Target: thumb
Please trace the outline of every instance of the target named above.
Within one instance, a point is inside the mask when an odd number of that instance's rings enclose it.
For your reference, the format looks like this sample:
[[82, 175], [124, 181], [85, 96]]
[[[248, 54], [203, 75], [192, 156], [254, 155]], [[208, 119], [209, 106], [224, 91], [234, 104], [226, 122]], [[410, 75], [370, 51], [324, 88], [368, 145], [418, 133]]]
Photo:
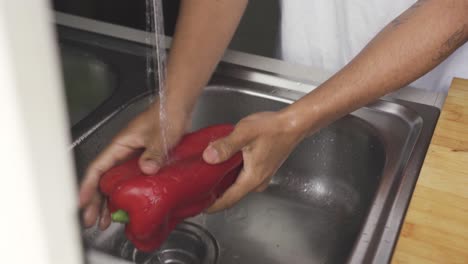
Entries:
[[162, 167], [165, 160], [165, 154], [160, 142], [154, 142], [156, 143], [152, 144], [148, 147], [146, 149], [140, 157], [139, 161], [139, 165], [142, 172], [146, 174], [154, 174]]
[[204, 150], [203, 157], [204, 161], [210, 164], [215, 164], [223, 162], [227, 160], [242, 149], [247, 143], [246, 136], [234, 130], [230, 135], [226, 137], [213, 142]]

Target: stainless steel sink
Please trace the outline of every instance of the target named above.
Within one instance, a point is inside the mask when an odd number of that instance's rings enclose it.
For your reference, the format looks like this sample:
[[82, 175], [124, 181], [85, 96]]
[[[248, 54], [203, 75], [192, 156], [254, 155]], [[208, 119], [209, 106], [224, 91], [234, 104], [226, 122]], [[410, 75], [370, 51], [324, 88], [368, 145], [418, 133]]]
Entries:
[[[401, 101], [392, 102], [379, 100], [373, 104], [358, 110], [327, 127], [302, 142], [276, 174], [265, 192], [250, 194], [232, 209], [212, 215], [202, 215], [189, 219], [174, 231], [159, 251], [149, 254], [136, 251], [123, 235], [123, 226], [114, 223], [105, 233], [94, 228], [83, 231], [84, 244], [88, 250], [112, 257], [119, 261], [134, 261], [138, 263], [190, 263], [195, 264], [274, 263], [386, 263], [390, 259], [408, 203], [431, 137], [439, 111], [432, 107]], [[199, 101], [194, 114], [193, 129], [219, 123], [235, 123], [243, 117], [255, 112], [278, 110], [300, 98], [304, 94], [281, 88], [282, 84], [289, 83], [288, 79], [236, 65], [222, 63]], [[121, 128], [136, 115], [147, 107], [150, 95], [139, 93], [118, 108], [104, 107], [100, 111], [108, 114], [89, 118], [86, 125], [78, 126], [80, 132], [75, 132], [73, 148], [78, 175], [82, 175], [86, 167]], [[271, 79], [278, 80], [277, 85], [271, 85]]]
[[65, 45], [61, 45], [60, 53], [61, 53], [64, 82], [66, 88], [67, 102], [69, 113], [69, 117], [72, 124], [76, 124], [87, 116], [106, 100], [111, 97], [115, 91], [117, 78], [109, 66], [91, 53], [84, 52], [82, 49], [78, 49]]

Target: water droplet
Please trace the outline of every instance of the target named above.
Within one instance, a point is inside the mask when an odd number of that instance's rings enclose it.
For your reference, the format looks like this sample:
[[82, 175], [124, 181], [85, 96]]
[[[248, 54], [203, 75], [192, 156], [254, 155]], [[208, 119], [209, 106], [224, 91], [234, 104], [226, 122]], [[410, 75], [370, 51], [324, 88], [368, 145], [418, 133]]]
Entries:
[[241, 221], [247, 218], [248, 214], [246, 209], [242, 207], [235, 207], [233, 208], [232, 208], [225, 210], [225, 217], [226, 221], [235, 222]]
[[135, 248], [133, 251], [132, 257], [132, 261], [135, 262], [136, 261], [136, 257], [138, 252], [139, 251]]

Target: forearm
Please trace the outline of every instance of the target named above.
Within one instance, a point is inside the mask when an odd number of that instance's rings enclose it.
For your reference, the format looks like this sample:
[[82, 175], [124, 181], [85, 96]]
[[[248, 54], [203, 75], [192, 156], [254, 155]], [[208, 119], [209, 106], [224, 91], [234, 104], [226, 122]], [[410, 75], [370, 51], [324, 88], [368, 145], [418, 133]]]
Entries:
[[309, 133], [315, 131], [346, 114], [373, 101], [386, 94], [407, 85], [432, 69], [459, 47], [468, 40], [468, 0], [427, 0], [418, 2], [390, 24], [374, 38], [360, 54], [338, 73], [318, 88], [288, 108], [284, 112], [287, 119], [294, 121], [294, 125]]
[[188, 114], [191, 112], [197, 98], [208, 81], [216, 66], [228, 45], [235, 31], [247, 4], [248, 0], [183, 0], [181, 5], [175, 33], [167, 65], [167, 98], [168, 104], [175, 104]]

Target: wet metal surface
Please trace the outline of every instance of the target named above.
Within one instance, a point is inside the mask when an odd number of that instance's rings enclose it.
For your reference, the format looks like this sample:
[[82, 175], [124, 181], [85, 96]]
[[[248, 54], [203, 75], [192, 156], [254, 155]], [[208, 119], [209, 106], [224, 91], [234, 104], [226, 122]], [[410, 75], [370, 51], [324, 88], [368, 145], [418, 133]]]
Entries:
[[[154, 255], [177, 259], [167, 263], [339, 263], [386, 263], [391, 255], [409, 199], [426, 151], [438, 113], [435, 108], [402, 101], [388, 102], [380, 100], [370, 106], [360, 109], [336, 122], [303, 141], [275, 175], [266, 192], [250, 194], [232, 209], [213, 215], [203, 215], [187, 220], [186, 224], [180, 226], [181, 230], [186, 226], [196, 226], [200, 234], [206, 234], [205, 238], [189, 239], [186, 231], [175, 231], [169, 241], [173, 253], [162, 255], [159, 251]], [[196, 106], [193, 121], [193, 130], [215, 123], [236, 122], [245, 116], [255, 112], [280, 110], [304, 94], [265, 84], [278, 77], [230, 64], [221, 64], [218, 70]], [[73, 127], [74, 150], [78, 175], [82, 175], [87, 165], [110, 141], [115, 134], [133, 117], [145, 109], [149, 102], [148, 97], [142, 94], [145, 89], [137, 88], [131, 92], [113, 96], [107, 104], [97, 108], [95, 113]], [[147, 261], [126, 255], [124, 249], [109, 242], [113, 240], [126, 241], [120, 226], [103, 232], [84, 231], [84, 240], [89, 248], [128, 260]], [[141, 46], [119, 41], [115, 53], [124, 52], [130, 61], [133, 55], [138, 62]], [[83, 34], [77, 46], [83, 45], [87, 38], [98, 44], [112, 48], [112, 40]], [[122, 74], [120, 78], [122, 83], [131, 83], [133, 77]], [[120, 102], [125, 101], [117, 106], [113, 100]], [[152, 259], [149, 263], [159, 263]]]

